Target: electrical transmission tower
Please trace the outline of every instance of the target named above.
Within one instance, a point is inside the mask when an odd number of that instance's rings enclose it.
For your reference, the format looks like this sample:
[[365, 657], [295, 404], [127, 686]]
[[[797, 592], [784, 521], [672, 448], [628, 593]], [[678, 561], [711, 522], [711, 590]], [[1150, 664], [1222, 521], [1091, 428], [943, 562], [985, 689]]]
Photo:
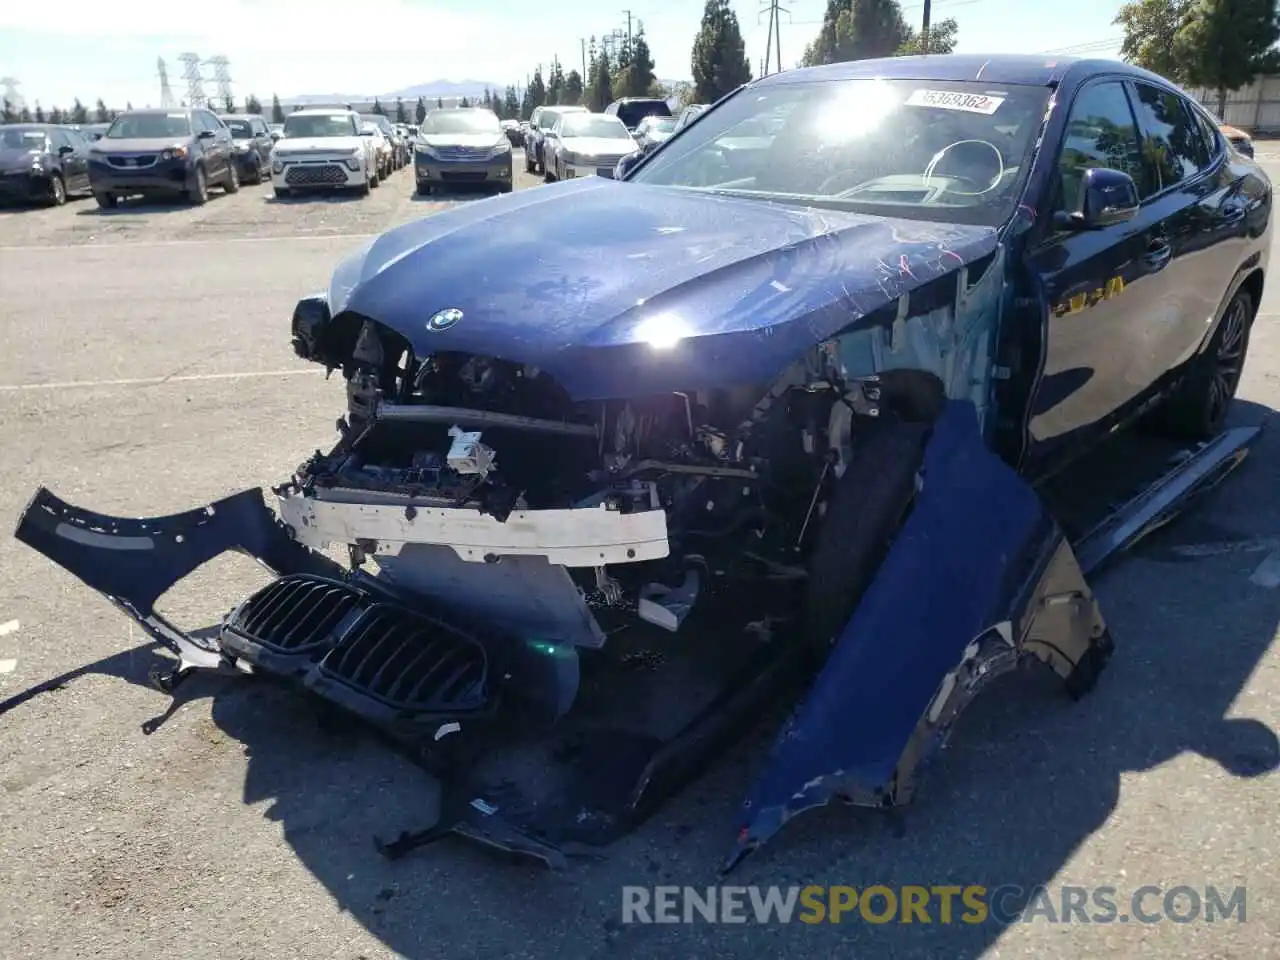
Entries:
[[20, 110], [25, 104], [24, 100], [18, 88], [21, 86], [20, 81], [13, 77], [4, 77], [0, 79], [0, 84], [3, 88], [3, 98], [13, 110]]
[[615, 63], [627, 40], [627, 34], [625, 30], [615, 29], [601, 38], [600, 44], [602, 51], [606, 53], [611, 62]]
[[769, 19], [768, 26], [768, 37], [763, 64], [764, 68], [763, 75], [768, 75], [770, 55], [773, 54], [776, 66], [775, 72], [782, 72], [780, 33], [780, 15], [784, 13], [790, 18], [790, 10], [781, 6], [779, 0], [763, 0], [761, 14], [767, 14]]
[[177, 106], [177, 100], [174, 95], [169, 79], [165, 60], [161, 57], [157, 61], [157, 67], [160, 84], [160, 108], [165, 109], [170, 109]]
[[187, 105], [193, 107], [202, 107], [207, 106], [207, 97], [203, 88], [203, 78], [201, 72], [201, 59], [199, 55], [191, 52], [180, 54], [178, 59], [183, 65], [183, 78], [187, 83]]
[[205, 61], [214, 68], [214, 80], [217, 90], [217, 97], [223, 104], [232, 103], [232, 95], [231, 78], [229, 72], [229, 61], [226, 56], [220, 55]]

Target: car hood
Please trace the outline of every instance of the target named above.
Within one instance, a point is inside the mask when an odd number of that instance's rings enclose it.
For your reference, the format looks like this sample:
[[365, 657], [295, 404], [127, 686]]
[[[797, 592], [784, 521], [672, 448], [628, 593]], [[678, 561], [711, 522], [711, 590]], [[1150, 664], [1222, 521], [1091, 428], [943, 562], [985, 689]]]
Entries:
[[622, 156], [633, 152], [637, 149], [635, 142], [630, 139], [589, 137], [569, 137], [562, 140], [563, 148], [571, 152], [587, 155], [606, 156]]
[[0, 171], [8, 172], [17, 169], [24, 170], [30, 168], [34, 160], [40, 157], [45, 151], [38, 149], [0, 148]]
[[93, 152], [102, 153], [129, 153], [156, 152], [172, 148], [176, 145], [185, 145], [190, 143], [190, 138], [178, 137], [155, 138], [109, 139], [103, 138], [93, 142]]
[[[419, 357], [444, 350], [481, 354], [539, 367], [579, 400], [767, 381], [805, 351], [909, 291], [995, 250], [996, 228], [893, 219], [735, 198], [692, 190], [588, 178], [463, 204], [392, 230], [374, 239], [337, 266], [327, 295], [334, 316], [348, 311], [385, 324], [405, 336]], [[434, 313], [460, 309], [463, 317], [443, 331], [427, 323]]]
[[483, 133], [485, 134], [457, 134], [423, 135], [419, 138], [420, 142], [432, 148], [441, 147], [462, 147], [476, 149], [508, 146], [505, 134]]
[[276, 142], [275, 147], [276, 151], [283, 154], [322, 151], [344, 152], [362, 147], [363, 141], [360, 137], [350, 136], [348, 137], [284, 138]]

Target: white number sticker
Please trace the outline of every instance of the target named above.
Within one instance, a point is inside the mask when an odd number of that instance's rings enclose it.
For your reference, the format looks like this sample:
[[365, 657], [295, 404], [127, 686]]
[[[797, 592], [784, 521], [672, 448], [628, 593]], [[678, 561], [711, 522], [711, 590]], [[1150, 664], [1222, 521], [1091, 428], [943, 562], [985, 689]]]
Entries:
[[906, 105], [930, 107], [971, 112], [990, 116], [994, 114], [1006, 98], [997, 96], [972, 94], [952, 91], [917, 89], [906, 100]]

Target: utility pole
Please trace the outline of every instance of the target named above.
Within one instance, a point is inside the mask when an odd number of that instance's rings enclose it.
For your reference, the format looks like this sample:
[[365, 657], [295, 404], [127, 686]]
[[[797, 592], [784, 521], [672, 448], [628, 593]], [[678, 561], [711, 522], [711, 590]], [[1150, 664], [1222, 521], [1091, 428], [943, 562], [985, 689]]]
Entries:
[[780, 17], [782, 13], [790, 14], [789, 10], [781, 6], [779, 0], [763, 0], [762, 12], [767, 13], [769, 18], [768, 35], [762, 75], [768, 75], [769, 61], [772, 53], [776, 66], [775, 72], [781, 72]]
[[921, 38], [921, 54], [929, 54], [931, 15], [931, 0], [923, 0], [923, 8]]
[[630, 48], [632, 44], [632, 12], [629, 8], [623, 11], [625, 13], [627, 20], [627, 38], [628, 48]]
[[583, 80], [584, 88], [588, 81], [587, 70], [586, 39], [580, 37], [581, 57], [582, 71], [581, 75]]

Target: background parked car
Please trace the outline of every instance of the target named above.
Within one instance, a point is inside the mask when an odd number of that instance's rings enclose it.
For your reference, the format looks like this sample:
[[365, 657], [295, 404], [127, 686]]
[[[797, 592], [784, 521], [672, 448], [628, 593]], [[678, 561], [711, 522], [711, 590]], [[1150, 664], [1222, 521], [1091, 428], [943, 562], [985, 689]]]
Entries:
[[313, 108], [292, 112], [285, 121], [282, 137], [276, 142], [272, 155], [272, 180], [275, 197], [284, 198], [299, 190], [334, 189], [353, 189], [366, 196], [379, 182], [373, 136], [363, 136], [358, 113], [344, 108]]
[[119, 199], [132, 195], [163, 197], [185, 196], [192, 204], [207, 203], [209, 185], [218, 184], [228, 193], [238, 192], [240, 183], [233, 157], [233, 143], [230, 131], [214, 113], [202, 107], [177, 110], [139, 110], [122, 113], [89, 149], [89, 175], [91, 188], [98, 205], [103, 208], [113, 208]]
[[501, 127], [513, 147], [518, 147], [523, 145], [523, 136], [520, 123], [513, 120], [505, 120], [501, 122]]
[[471, 185], [494, 187], [500, 192], [507, 193], [513, 189], [513, 172], [512, 149], [493, 111], [481, 108], [435, 109], [426, 116], [415, 146], [415, 180], [417, 194], [425, 195], [442, 186]]
[[382, 175], [384, 178], [404, 165], [403, 160], [408, 159], [403, 157], [395, 130], [389, 119], [381, 114], [362, 114], [361, 119], [363, 123], [374, 125], [385, 142], [389, 161]]
[[544, 178], [548, 181], [598, 175], [612, 178], [614, 168], [620, 159], [636, 151], [636, 141], [618, 118], [600, 114], [583, 112], [561, 115], [553, 129], [546, 134], [544, 149], [547, 171]]
[[78, 126], [78, 131], [83, 139], [90, 142], [100, 139], [103, 133], [110, 127], [110, 123], [94, 123]]
[[1239, 152], [1250, 158], [1254, 158], [1254, 145], [1251, 137], [1246, 133], [1238, 128], [1227, 124], [1215, 116], [1222, 133]]
[[609, 104], [603, 112], [608, 115], [617, 116], [629, 130], [634, 132], [642, 120], [650, 116], [668, 117], [672, 115], [670, 107], [666, 100], [658, 98], [622, 98]]
[[650, 116], [644, 118], [635, 129], [634, 137], [641, 150], [647, 153], [651, 151], [671, 136], [675, 132], [676, 118], [668, 116]]
[[525, 167], [527, 173], [546, 172], [544, 152], [545, 134], [553, 128], [560, 116], [570, 113], [588, 113], [587, 107], [577, 106], [541, 106], [534, 109], [530, 123], [530, 128], [525, 140]]
[[279, 140], [283, 134], [284, 124], [282, 123], [270, 123], [268, 126], [269, 133], [273, 141]]
[[371, 140], [376, 160], [376, 168], [379, 179], [386, 179], [394, 169], [394, 147], [375, 123], [365, 121], [362, 125], [361, 132], [362, 136]]
[[88, 144], [76, 131], [54, 125], [38, 124], [0, 124], [0, 199], [25, 203], [40, 202], [55, 206], [64, 203], [69, 193], [89, 193], [87, 158]]
[[683, 108], [677, 118], [674, 130], [677, 132], [682, 129], [694, 120], [702, 113], [706, 110], [708, 105], [704, 104], [689, 104]]
[[237, 166], [237, 172], [242, 182], [261, 184], [269, 175], [271, 151], [274, 143], [265, 124], [261, 117], [252, 115], [226, 115], [221, 118], [231, 132], [233, 143], [233, 158]]

